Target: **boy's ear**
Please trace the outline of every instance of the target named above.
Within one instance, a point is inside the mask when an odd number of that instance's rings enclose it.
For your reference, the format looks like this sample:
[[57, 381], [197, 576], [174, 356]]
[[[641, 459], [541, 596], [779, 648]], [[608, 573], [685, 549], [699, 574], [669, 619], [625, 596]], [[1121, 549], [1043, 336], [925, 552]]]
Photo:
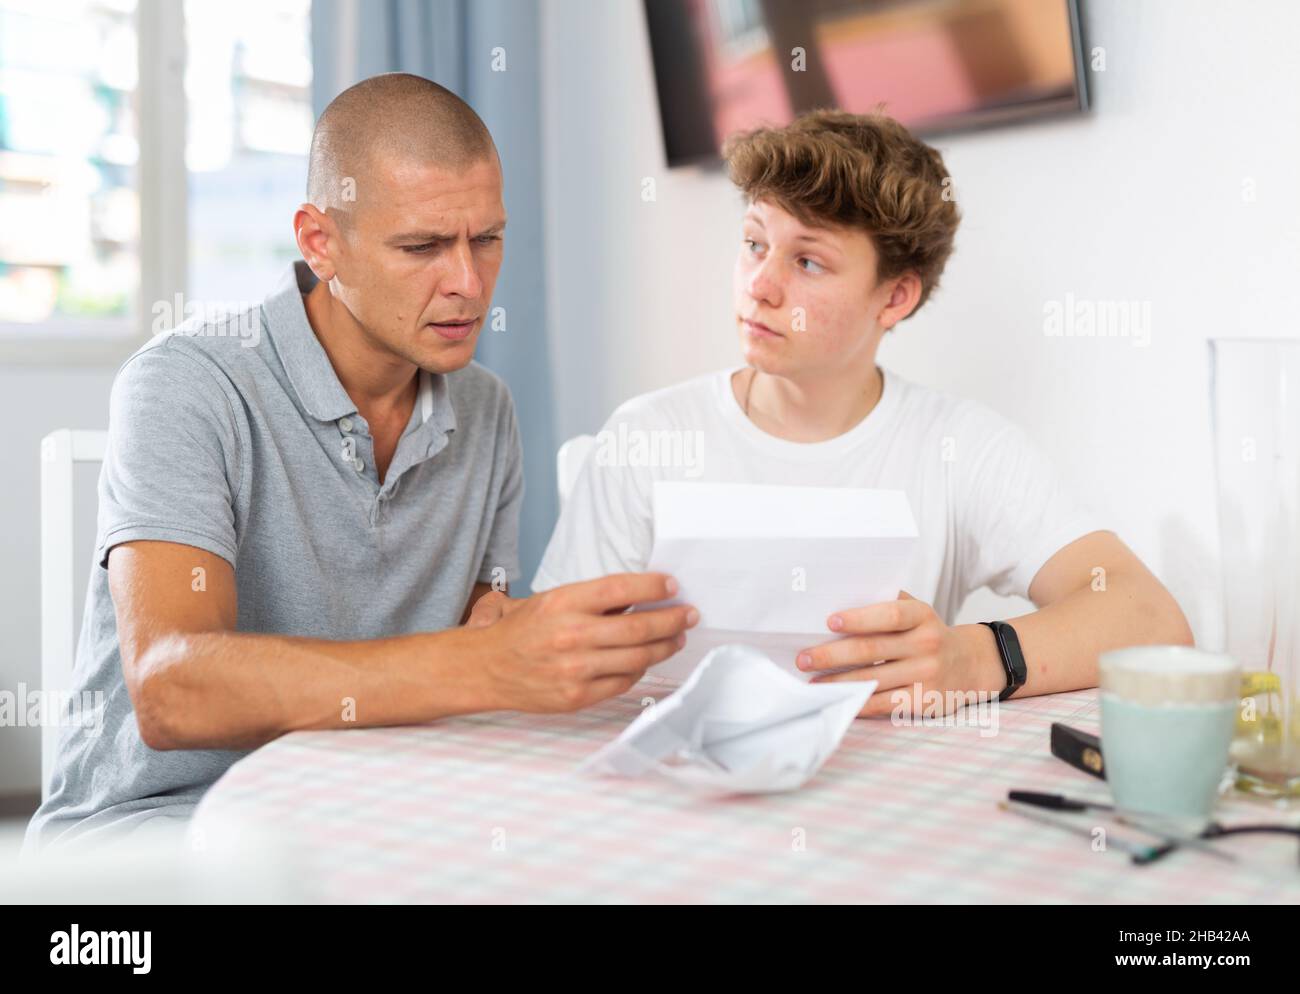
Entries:
[[877, 321], [887, 331], [891, 331], [896, 324], [907, 317], [916, 309], [921, 296], [922, 284], [918, 274], [910, 271], [894, 278], [891, 282], [889, 297]]

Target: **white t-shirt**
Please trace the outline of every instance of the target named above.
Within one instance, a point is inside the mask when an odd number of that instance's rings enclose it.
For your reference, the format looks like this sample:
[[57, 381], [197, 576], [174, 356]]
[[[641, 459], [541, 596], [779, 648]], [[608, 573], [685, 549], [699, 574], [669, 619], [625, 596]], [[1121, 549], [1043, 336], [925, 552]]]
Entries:
[[880, 366], [885, 386], [880, 400], [863, 420], [843, 435], [813, 444], [782, 440], [759, 429], [744, 413], [730, 386], [736, 366], [637, 397], [620, 406], [609, 418], [566, 503], [532, 585], [535, 591], [624, 571], [640, 571], [646, 568], [653, 542], [653, 482], [671, 480], [896, 489], [906, 491], [918, 527], [919, 547], [903, 589], [932, 605], [949, 625], [969, 593], [986, 585], [1000, 594], [1028, 597], [1028, 587], [1042, 565], [1064, 546], [1090, 532], [1111, 529], [1095, 510], [1063, 486], [1052, 464], [1019, 426], [984, 405], [915, 384]]

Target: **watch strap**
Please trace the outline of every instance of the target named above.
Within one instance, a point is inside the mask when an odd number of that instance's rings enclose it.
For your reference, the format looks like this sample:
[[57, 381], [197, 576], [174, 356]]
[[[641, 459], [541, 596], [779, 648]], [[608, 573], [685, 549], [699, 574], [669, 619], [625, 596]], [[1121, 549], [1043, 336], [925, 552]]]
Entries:
[[1014, 628], [1008, 623], [1000, 621], [980, 622], [992, 630], [999, 651], [999, 655], [1007, 678], [1006, 686], [999, 695], [999, 700], [1006, 700], [1027, 682], [1027, 666]]

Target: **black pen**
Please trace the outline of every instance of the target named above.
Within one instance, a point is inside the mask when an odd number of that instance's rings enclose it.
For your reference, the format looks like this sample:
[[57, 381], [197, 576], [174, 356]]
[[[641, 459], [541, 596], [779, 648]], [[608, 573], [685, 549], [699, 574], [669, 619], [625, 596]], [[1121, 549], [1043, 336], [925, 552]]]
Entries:
[[1092, 809], [1099, 810], [1114, 810], [1113, 806], [1098, 802], [1074, 799], [1061, 794], [1016, 790], [1010, 790], [1008, 794], [1008, 800], [1054, 810], [1081, 811]]
[[[1158, 837], [1164, 842], [1144, 862], [1156, 859], [1168, 853], [1178, 846], [1184, 846], [1202, 851], [1224, 861], [1237, 862], [1236, 857], [1217, 848], [1203, 838], [1175, 833], [1136, 818], [1115, 814], [1118, 820], [1148, 834]], [[1045, 809], [1077, 812], [1092, 810], [1115, 812], [1114, 805], [1070, 798], [1060, 794], [1017, 790], [1008, 791], [1008, 800]]]
[[[1093, 830], [1080, 823], [1058, 819], [1022, 802], [999, 801], [998, 805], [1001, 809], [1031, 820], [1056, 827], [1072, 834], [1092, 839], [1094, 835]], [[1131, 860], [1136, 864], [1145, 865], [1164, 855], [1164, 848], [1141, 843], [1108, 832], [1107, 843], [1130, 854]]]

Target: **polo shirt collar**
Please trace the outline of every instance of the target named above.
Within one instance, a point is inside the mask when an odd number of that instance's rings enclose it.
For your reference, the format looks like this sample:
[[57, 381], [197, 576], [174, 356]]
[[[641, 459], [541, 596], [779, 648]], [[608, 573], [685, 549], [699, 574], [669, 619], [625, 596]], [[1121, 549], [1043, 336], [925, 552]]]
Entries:
[[432, 374], [422, 368], [419, 372], [417, 400], [406, 428], [403, 433], [403, 438], [423, 431], [427, 425], [430, 430], [423, 433], [437, 435], [452, 432], [457, 428], [457, 421], [453, 406], [450, 402], [447, 376]]
[[458, 423], [450, 395], [450, 382], [446, 374], [434, 374], [421, 369], [416, 411], [422, 425], [428, 425], [437, 433], [445, 434], [455, 431]]
[[[308, 320], [303, 295], [311, 291], [318, 281], [304, 261], [294, 262], [264, 304], [267, 326], [287, 375], [303, 408], [319, 421], [334, 421], [357, 412], [356, 406], [345, 390]], [[420, 430], [429, 427], [441, 434], [454, 431], [457, 424], [446, 375], [421, 372], [418, 398], [413, 418], [419, 418]]]

